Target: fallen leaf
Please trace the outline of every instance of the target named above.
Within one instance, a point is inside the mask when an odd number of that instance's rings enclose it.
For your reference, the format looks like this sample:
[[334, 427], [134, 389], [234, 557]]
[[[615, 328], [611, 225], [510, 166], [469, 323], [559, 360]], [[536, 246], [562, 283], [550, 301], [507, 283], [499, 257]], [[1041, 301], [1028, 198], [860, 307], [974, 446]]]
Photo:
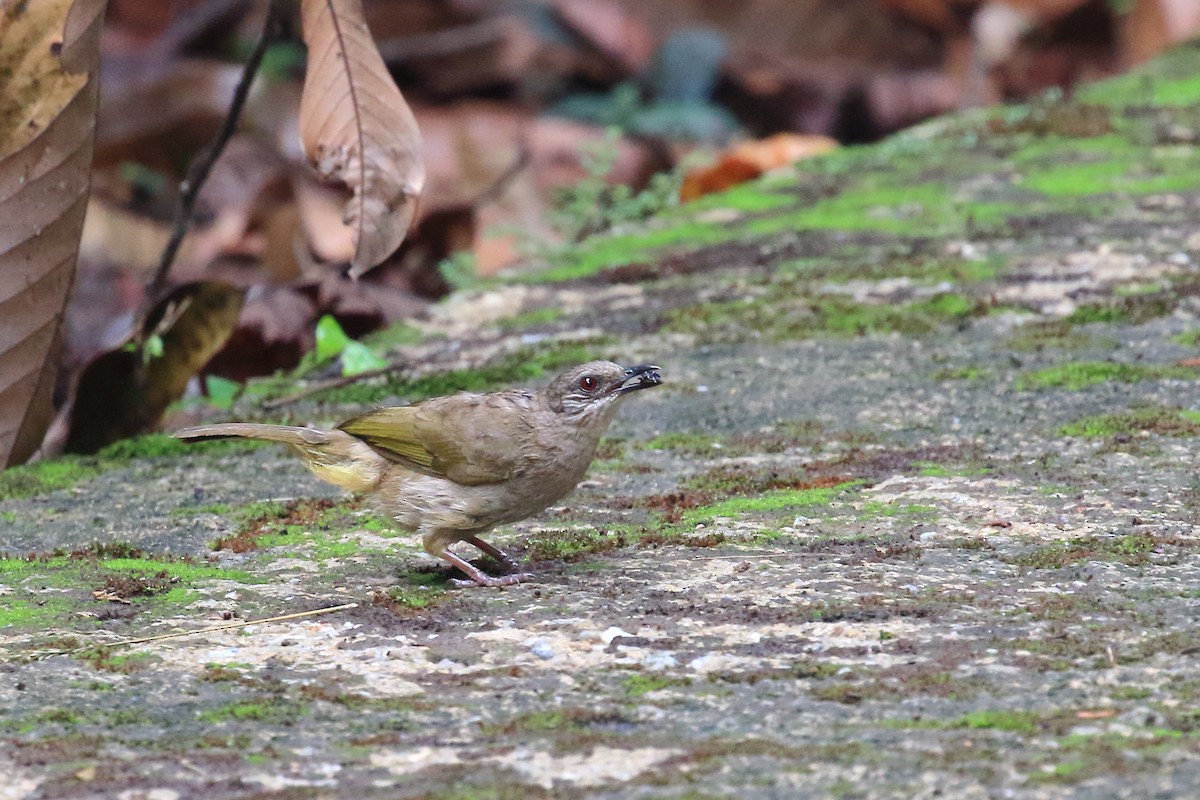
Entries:
[[52, 418], [51, 396], [62, 346], [61, 318], [72, 281], [87, 200], [97, 98], [98, 41], [106, 0], [42, 0], [37, 3], [5, 4], [0, 11], [0, 468], [22, 462], [37, 449]]
[[115, 441], [152, 430], [168, 406], [183, 395], [189, 381], [223, 347], [237, 323], [245, 292], [221, 283], [205, 282], [180, 286], [154, 308], [137, 340], [95, 358], [82, 372], [73, 399], [65, 448], [68, 452], [91, 453]]
[[680, 199], [685, 202], [754, 179], [771, 170], [787, 166], [801, 160], [828, 152], [838, 146], [837, 141], [825, 136], [781, 133], [764, 139], [742, 143], [725, 151], [715, 165], [693, 170], [686, 175], [680, 190]]
[[366, 25], [360, 0], [302, 0], [302, 28], [309, 54], [300, 111], [301, 137], [308, 160], [324, 178], [346, 185], [353, 194], [346, 207], [344, 219], [353, 230], [356, 249], [350, 273], [356, 278], [378, 264], [398, 248], [415, 218], [419, 196], [426, 180], [417, 123], [386, 68]]

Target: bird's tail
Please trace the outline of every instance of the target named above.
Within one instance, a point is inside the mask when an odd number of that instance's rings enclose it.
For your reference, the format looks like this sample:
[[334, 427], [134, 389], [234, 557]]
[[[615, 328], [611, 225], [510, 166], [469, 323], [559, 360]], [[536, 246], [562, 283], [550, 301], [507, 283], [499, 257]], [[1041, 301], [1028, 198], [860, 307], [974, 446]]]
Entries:
[[236, 437], [277, 442], [295, 445], [320, 444], [328, 438], [328, 433], [317, 429], [300, 427], [251, 423], [221, 423], [184, 428], [173, 433], [173, 437], [189, 441], [197, 441], [232, 438]]
[[337, 486], [353, 491], [368, 491], [376, 486], [387, 463], [386, 459], [363, 441], [341, 430], [325, 430], [314, 428], [251, 423], [221, 423], [186, 428], [173, 432], [173, 437], [188, 441], [197, 441], [232, 438], [243, 438], [276, 442], [288, 445], [304, 462], [306, 467], [318, 477]]

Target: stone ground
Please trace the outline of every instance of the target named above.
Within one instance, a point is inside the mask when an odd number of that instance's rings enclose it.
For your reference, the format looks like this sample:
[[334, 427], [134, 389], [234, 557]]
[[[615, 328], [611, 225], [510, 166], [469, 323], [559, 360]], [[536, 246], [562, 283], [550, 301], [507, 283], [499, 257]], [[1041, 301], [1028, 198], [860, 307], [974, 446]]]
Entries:
[[[368, 506], [321, 485], [282, 450], [238, 445], [183, 447], [156, 436], [101, 455], [9, 471], [0, 485], [0, 798], [540, 798], [1187, 798], [1200, 796], [1200, 483], [1193, 468], [1199, 454], [1200, 158], [1197, 152], [1200, 52], [1192, 49], [1077, 98], [954, 118], [713, 199], [560, 255], [544, 282], [493, 286], [455, 296], [410, 335], [375, 342], [401, 365], [397, 375], [329, 391], [264, 412], [262, 402], [318, 380], [321, 371], [256, 387], [231, 411], [200, 410], [200, 416], [335, 421], [374, 402], [397, 403], [449, 388], [544, 382], [557, 366], [595, 356], [661, 364], [668, 385], [627, 402], [586, 482], [558, 508], [494, 534], [537, 578], [507, 589], [450, 589], [448, 573]], [[325, 614], [218, 629], [222, 625], [342, 606]], [[175, 632], [188, 635], [133, 644], [124, 640]]]

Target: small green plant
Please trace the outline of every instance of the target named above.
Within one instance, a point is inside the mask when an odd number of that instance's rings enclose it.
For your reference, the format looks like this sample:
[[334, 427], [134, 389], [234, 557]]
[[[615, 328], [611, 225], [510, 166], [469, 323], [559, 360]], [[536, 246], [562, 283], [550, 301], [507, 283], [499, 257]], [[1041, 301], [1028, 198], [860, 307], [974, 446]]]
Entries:
[[326, 314], [320, 318], [316, 327], [316, 358], [318, 363], [334, 357], [340, 357], [343, 375], [350, 376], [381, 369], [387, 366], [387, 361], [376, 354], [367, 346], [350, 338], [333, 316]]
[[619, 153], [620, 129], [609, 127], [603, 139], [583, 151], [580, 161], [586, 175], [576, 184], [561, 190], [549, 215], [550, 224], [565, 242], [577, 243], [595, 234], [610, 230], [621, 225], [646, 219], [675, 204], [682, 175], [680, 171], [656, 174], [644, 189], [637, 191], [625, 184], [610, 184], [607, 179], [615, 164]]
[[439, 273], [453, 290], [462, 290], [472, 288], [482, 283], [478, 273], [477, 260], [473, 251], [463, 250], [454, 253], [439, 263], [437, 267]]

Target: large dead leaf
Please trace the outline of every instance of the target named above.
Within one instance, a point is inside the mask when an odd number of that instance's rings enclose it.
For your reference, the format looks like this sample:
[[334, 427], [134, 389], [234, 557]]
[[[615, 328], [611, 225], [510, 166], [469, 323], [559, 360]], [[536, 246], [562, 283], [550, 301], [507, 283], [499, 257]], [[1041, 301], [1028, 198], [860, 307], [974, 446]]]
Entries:
[[36, 450], [52, 417], [51, 398], [60, 349], [62, 313], [73, 278], [79, 238], [86, 206], [97, 97], [98, 41], [106, 0], [40, 0], [36, 2], [0, 4], [0, 467], [20, 463]]
[[156, 305], [131, 343], [97, 357], [81, 374], [71, 411], [66, 447], [69, 452], [91, 453], [117, 440], [153, 430], [168, 405], [181, 397], [192, 377], [223, 347], [237, 323], [244, 301], [245, 291], [217, 282], [201, 282], [181, 286]]
[[420, 136], [415, 119], [388, 72], [367, 28], [360, 0], [302, 0], [303, 35], [309, 52], [300, 112], [301, 138], [309, 161], [324, 177], [344, 184], [354, 193], [345, 210], [344, 220], [353, 230], [356, 248], [350, 274], [359, 276], [386, 259], [401, 244], [416, 214], [417, 202], [425, 180]]

